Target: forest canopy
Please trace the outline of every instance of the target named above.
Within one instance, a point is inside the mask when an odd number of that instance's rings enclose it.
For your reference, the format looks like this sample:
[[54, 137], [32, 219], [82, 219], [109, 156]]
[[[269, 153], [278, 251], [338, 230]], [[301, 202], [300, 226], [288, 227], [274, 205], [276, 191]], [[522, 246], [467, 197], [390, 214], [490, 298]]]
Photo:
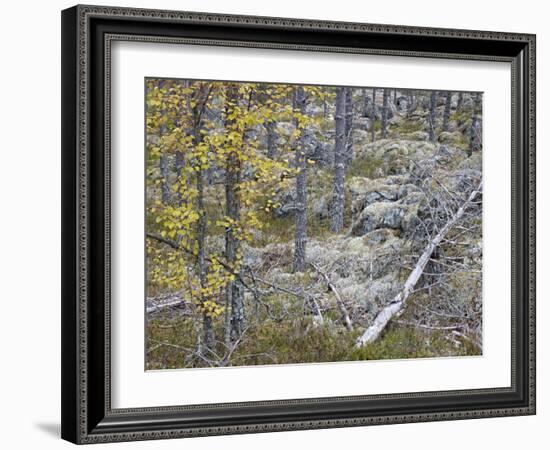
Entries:
[[482, 311], [481, 282], [482, 254], [482, 93], [388, 88], [323, 86], [148, 78], [145, 82], [146, 160], [146, 369], [151, 369], [383, 359], [477, 355], [482, 353]]

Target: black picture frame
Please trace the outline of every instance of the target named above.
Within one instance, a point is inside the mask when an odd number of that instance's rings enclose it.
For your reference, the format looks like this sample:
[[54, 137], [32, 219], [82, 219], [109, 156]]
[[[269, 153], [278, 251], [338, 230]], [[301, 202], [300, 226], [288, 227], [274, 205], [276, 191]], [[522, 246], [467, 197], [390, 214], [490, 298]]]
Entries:
[[[90, 443], [322, 428], [535, 414], [535, 36], [530, 34], [428, 28], [182, 12], [78, 5], [62, 12], [62, 438], [78, 444]], [[110, 398], [110, 228], [110, 155], [109, 151], [110, 43], [117, 39], [165, 43], [192, 42], [201, 44], [442, 58], [510, 62], [512, 69], [512, 193], [512, 354], [512, 386], [503, 388], [321, 398], [188, 406], [112, 409]]]

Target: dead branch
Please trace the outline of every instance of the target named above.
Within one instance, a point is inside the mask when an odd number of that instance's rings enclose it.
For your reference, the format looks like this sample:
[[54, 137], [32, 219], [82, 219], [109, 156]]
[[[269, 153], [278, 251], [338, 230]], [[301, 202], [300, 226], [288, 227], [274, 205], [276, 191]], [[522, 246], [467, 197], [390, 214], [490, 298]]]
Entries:
[[380, 335], [392, 318], [399, 314], [404, 310], [407, 300], [423, 272], [435, 248], [439, 245], [446, 234], [461, 218], [464, 214], [466, 209], [481, 191], [482, 187], [482, 181], [477, 188], [471, 192], [468, 198], [445, 225], [443, 226], [434, 238], [430, 240], [427, 246], [406, 281], [403, 288], [393, 299], [388, 305], [381, 310], [370, 327], [357, 339], [355, 347], [359, 348], [367, 344], [375, 341]]
[[335, 295], [338, 307], [342, 315], [342, 319], [348, 331], [352, 331], [353, 327], [352, 326], [352, 322], [350, 318], [345, 305], [339, 292], [334, 284], [330, 280], [327, 274], [320, 269], [317, 265], [310, 261], [310, 264], [324, 279], [326, 283], [329, 288]]

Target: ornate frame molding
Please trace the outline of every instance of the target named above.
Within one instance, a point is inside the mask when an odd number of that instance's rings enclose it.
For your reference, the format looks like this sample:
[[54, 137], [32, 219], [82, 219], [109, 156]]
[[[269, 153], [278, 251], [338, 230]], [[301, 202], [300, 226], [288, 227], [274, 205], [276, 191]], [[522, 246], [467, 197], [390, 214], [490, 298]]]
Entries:
[[[62, 425], [63, 437], [76, 443], [90, 443], [322, 428], [535, 414], [535, 35], [523, 34], [294, 19], [91, 6], [77, 6], [63, 12], [63, 80], [64, 84], [63, 113], [63, 180], [64, 228], [63, 272], [63, 371], [64, 382]], [[177, 407], [112, 410], [110, 402], [110, 273], [109, 269], [110, 229], [110, 47], [114, 40], [237, 46], [247, 47], [378, 54], [386, 55], [503, 61], [512, 63], [513, 115], [512, 125], [513, 165], [513, 194], [519, 198], [513, 205], [513, 246], [527, 257], [520, 267], [525, 273], [513, 277], [513, 299], [517, 289], [527, 293], [527, 298], [519, 299], [525, 309], [521, 332], [525, 339], [525, 350], [516, 359], [517, 348], [513, 345], [513, 382], [511, 388], [407, 394], [328, 398]], [[94, 118], [90, 113], [97, 93], [91, 80], [99, 74], [93, 39], [99, 35], [91, 29], [93, 21], [104, 20], [115, 22], [158, 23], [171, 27], [185, 25], [218, 27], [237, 26], [248, 30], [251, 36], [257, 31], [268, 29], [273, 32], [310, 30], [327, 31], [344, 37], [350, 33], [376, 36], [382, 43], [385, 37], [441, 39], [471, 42], [472, 51], [445, 53], [434, 44], [434, 50], [424, 50], [270, 42], [257, 40], [156, 36], [137, 33], [119, 33], [107, 31], [99, 36], [104, 47], [101, 61], [105, 70], [103, 92], [103, 180], [93, 179], [94, 169], [91, 165]], [[287, 407], [357, 400], [374, 401], [397, 399], [413, 402], [428, 395], [435, 397], [465, 397], [481, 393], [488, 395], [516, 392], [518, 379], [528, 397], [502, 407], [477, 407], [444, 411], [435, 410], [398, 414], [344, 414], [340, 417], [233, 424], [176, 426], [153, 426], [169, 415], [201, 410], [229, 407]], [[97, 227], [97, 220], [103, 221], [103, 253], [104, 283], [103, 326], [91, 320], [92, 284], [91, 270], [97, 262], [90, 235]], [[92, 387], [90, 347], [98, 344], [97, 335], [90, 339], [96, 329], [103, 332], [104, 362], [103, 407], [92, 405], [89, 396], [96, 393], [96, 385]], [[475, 51], [481, 41], [501, 43], [511, 54], [486, 54]], [[104, 217], [98, 217], [91, 204], [97, 200], [96, 185], [102, 183]], [[513, 327], [518, 320], [513, 309]], [[522, 368], [521, 373], [516, 374], [516, 363]], [[513, 271], [518, 269], [513, 257]]]

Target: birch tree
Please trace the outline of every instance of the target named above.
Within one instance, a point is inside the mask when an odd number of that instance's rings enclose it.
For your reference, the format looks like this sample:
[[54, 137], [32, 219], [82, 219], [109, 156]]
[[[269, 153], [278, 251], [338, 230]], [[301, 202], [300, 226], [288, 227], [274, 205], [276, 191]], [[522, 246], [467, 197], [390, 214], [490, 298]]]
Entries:
[[[249, 109], [249, 102], [247, 106], [239, 104], [239, 89], [237, 85], [232, 84], [227, 87], [226, 100], [225, 130], [230, 140], [229, 147], [226, 157], [225, 171], [226, 175], [225, 184], [225, 195], [226, 219], [229, 224], [226, 228], [225, 239], [225, 250], [226, 262], [232, 267], [236, 269], [240, 263], [241, 255], [241, 245], [239, 237], [240, 230], [238, 225], [241, 219], [241, 202], [239, 190], [241, 181], [242, 159], [239, 154], [242, 150], [244, 135], [244, 130], [239, 126], [238, 119], [242, 107]], [[237, 280], [230, 280], [226, 288], [226, 307], [231, 310], [229, 324], [226, 323], [226, 344], [230, 341], [236, 341], [241, 335], [244, 322], [244, 316], [243, 289], [241, 283]]]

